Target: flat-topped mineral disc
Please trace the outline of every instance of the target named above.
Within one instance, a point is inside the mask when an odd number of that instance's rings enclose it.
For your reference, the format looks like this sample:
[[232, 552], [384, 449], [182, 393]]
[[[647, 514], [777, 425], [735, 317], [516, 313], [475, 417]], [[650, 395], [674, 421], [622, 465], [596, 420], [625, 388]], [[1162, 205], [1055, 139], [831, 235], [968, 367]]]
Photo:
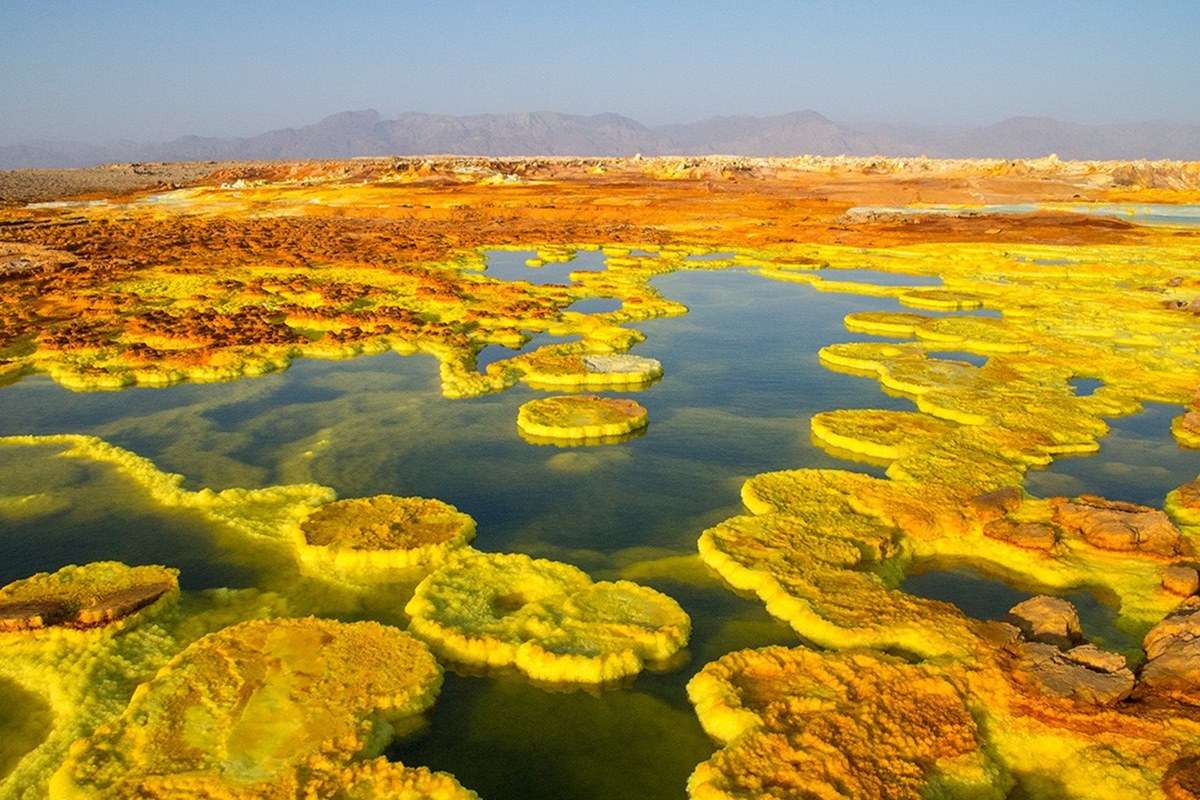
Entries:
[[515, 360], [524, 374], [523, 380], [531, 387], [564, 390], [571, 388], [637, 390], [647, 387], [663, 376], [662, 364], [657, 359], [629, 354], [585, 354], [572, 351], [565, 347], [547, 347]]
[[582, 442], [610, 437], [620, 437], [643, 428], [649, 423], [646, 409], [634, 400], [586, 395], [565, 395], [529, 401], [520, 407], [517, 423], [521, 432], [531, 437]]
[[465, 546], [475, 535], [475, 520], [451, 505], [436, 499], [380, 495], [372, 497], [340, 500], [321, 506], [300, 525], [305, 540], [301, 550], [301, 560], [322, 568], [334, 567], [346, 577], [370, 578], [381, 568], [402, 569], [437, 563], [452, 551]]

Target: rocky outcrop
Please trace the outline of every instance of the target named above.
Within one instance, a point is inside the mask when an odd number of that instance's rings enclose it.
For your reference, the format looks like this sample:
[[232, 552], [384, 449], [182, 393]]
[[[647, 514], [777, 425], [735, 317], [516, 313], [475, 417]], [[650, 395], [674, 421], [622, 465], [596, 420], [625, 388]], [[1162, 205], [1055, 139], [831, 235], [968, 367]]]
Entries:
[[1119, 654], [1102, 650], [1091, 644], [1084, 644], [1064, 651], [1052, 645], [1039, 642], [1022, 642], [1015, 647], [1018, 659], [1014, 669], [1014, 677], [1018, 682], [1034, 686], [1041, 692], [1084, 703], [1100, 705], [1112, 705], [1128, 697], [1134, 688], [1135, 680], [1133, 673], [1127, 667], [1125, 658]]
[[1016, 486], [1009, 486], [980, 494], [972, 499], [969, 504], [970, 508], [980, 520], [986, 523], [998, 520], [1015, 511], [1020, 507], [1023, 497], [1021, 489]]
[[1054, 522], [1066, 530], [1077, 534], [1094, 546], [1102, 549], [1123, 551], [1134, 550], [1172, 558], [1181, 554], [1187, 549], [1179, 531], [1163, 511], [1149, 507], [1121, 501], [1113, 501], [1090, 495], [1084, 495], [1072, 500], [1057, 498], [1052, 501]]
[[1137, 693], [1139, 697], [1164, 697], [1192, 705], [1200, 705], [1200, 597], [1193, 596], [1188, 598], [1149, 632], [1142, 642], [1148, 659], [1140, 672]]
[[0, 632], [30, 631], [50, 627], [61, 627], [81, 629], [101, 627], [131, 615], [157, 601], [165, 595], [178, 591], [177, 571], [157, 566], [130, 567], [117, 562], [95, 562], [84, 566], [67, 566], [54, 573], [41, 573], [0, 588]]
[[1031, 598], [1013, 607], [1008, 616], [1010, 621], [1018, 627], [1027, 639], [1064, 649], [1079, 643], [1082, 639], [1082, 631], [1080, 621], [1075, 608], [1071, 603], [1060, 598], [1042, 595]]
[[1002, 517], [986, 524], [983, 531], [985, 536], [1012, 544], [1025, 549], [1046, 550], [1052, 549], [1059, 539], [1058, 531], [1052, 525], [1040, 522], [1022, 522]]
[[1009, 613], [1009, 618], [1016, 627], [999, 623], [992, 637], [1016, 657], [1011, 670], [1015, 681], [1042, 693], [1091, 705], [1112, 705], [1128, 697], [1134, 689], [1135, 678], [1123, 655], [1105, 650], [1084, 641], [1077, 611], [1069, 601], [1049, 596], [1037, 596], [1014, 606]]
[[1162, 580], [1162, 586], [1167, 591], [1180, 596], [1189, 596], [1195, 594], [1200, 587], [1200, 575], [1195, 568], [1181, 565], [1171, 565], [1164, 570]]

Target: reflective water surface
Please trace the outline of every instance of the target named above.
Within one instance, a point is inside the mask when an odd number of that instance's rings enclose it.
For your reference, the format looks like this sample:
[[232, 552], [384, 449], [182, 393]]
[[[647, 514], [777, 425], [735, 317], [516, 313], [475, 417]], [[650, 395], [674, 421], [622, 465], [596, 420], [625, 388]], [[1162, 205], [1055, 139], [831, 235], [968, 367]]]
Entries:
[[[1176, 444], [1170, 433], [1171, 420], [1181, 412], [1178, 407], [1164, 404], [1147, 403], [1141, 413], [1108, 421], [1111, 431], [1100, 443], [1100, 451], [1095, 454], [1059, 458], [1046, 469], [1030, 471], [1026, 483], [1028, 490], [1039, 495], [1064, 495], [1093, 494], [1115, 499], [1161, 507], [1167, 492], [1200, 473], [1200, 450], [1182, 448]], [[1081, 395], [1091, 392], [1077, 390]]]
[[[450, 771], [484, 798], [678, 798], [692, 769], [713, 751], [686, 699], [684, 684], [701, 665], [732, 649], [798, 641], [790, 629], [768, 616], [758, 601], [731, 593], [693, 556], [700, 531], [738, 511], [741, 481], [757, 472], [796, 467], [848, 467], [882, 476], [882, 468], [842, 462], [810, 443], [809, 417], [820, 410], [860, 407], [912, 409], [910, 401], [882, 393], [873, 381], [829, 371], [818, 363], [817, 350], [832, 342], [872, 339], [842, 327], [847, 312], [900, 309], [895, 300], [816, 292], [804, 285], [766, 281], [747, 272], [679, 272], [653, 281], [658, 291], [689, 306], [689, 315], [638, 324], [647, 337], [633, 352], [662, 360], [665, 378], [635, 396], [651, 417], [647, 435], [620, 445], [580, 448], [529, 445], [516, 434], [517, 406], [540, 393], [524, 387], [472, 400], [443, 400], [433, 358], [384, 355], [341, 361], [298, 361], [286, 372], [231, 383], [73, 394], [40, 375], [0, 390], [0, 434], [92, 433], [182, 475], [188, 488], [254, 487], [311, 481], [333, 487], [342, 498], [383, 493], [437, 497], [476, 517], [479, 548], [552, 557], [579, 565], [598, 578], [629, 577], [673, 595], [691, 615], [694, 627], [688, 662], [668, 673], [642, 675], [627, 686], [595, 691], [550, 691], [511, 675], [450, 675], [425, 730], [388, 750], [399, 761]], [[272, 548], [220, 537], [188, 512], [166, 512], [109, 467], [51, 456], [52, 450], [0, 447], [0, 496], [54, 495], [56, 506], [30, 520], [0, 518], [0, 583], [71, 563], [108, 559], [178, 566], [183, 588], [248, 587], [310, 591], [331, 617], [376, 618], [403, 625], [404, 592], [386, 586], [366, 605], [341, 605], [334, 591], [297, 576], [293, 564]], [[1089, 492], [1158, 504], [1166, 490], [1200, 472], [1200, 457], [1177, 448], [1166, 432], [1173, 409], [1151, 407], [1142, 415], [1116, 421], [1098, 457], [1064, 460], [1030, 477], [1034, 494]], [[1029, 592], [953, 568], [911, 576], [905, 589], [952, 602], [974, 617], [996, 618]], [[603, 268], [603, 255], [593, 251], [568, 264], [525, 267], [532, 250], [492, 253], [487, 272], [503, 279], [566, 283], [572, 270]], [[1107, 637], [1104, 603], [1077, 591], [1088, 632]], [[517, 351], [492, 346], [480, 354], [480, 367]], [[542, 336], [523, 351], [557, 340]], [[600, 305], [571, 309], [603, 314]]]

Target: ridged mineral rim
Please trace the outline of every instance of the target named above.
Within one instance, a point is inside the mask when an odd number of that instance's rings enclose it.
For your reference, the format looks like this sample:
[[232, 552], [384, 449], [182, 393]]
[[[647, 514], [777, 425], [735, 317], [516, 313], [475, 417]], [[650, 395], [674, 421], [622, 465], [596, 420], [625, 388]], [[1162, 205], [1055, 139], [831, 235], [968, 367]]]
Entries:
[[586, 395], [569, 395], [534, 400], [521, 405], [516, 423], [522, 432], [534, 436], [557, 439], [585, 440], [621, 436], [645, 427], [648, 422], [647, 410], [634, 400]]

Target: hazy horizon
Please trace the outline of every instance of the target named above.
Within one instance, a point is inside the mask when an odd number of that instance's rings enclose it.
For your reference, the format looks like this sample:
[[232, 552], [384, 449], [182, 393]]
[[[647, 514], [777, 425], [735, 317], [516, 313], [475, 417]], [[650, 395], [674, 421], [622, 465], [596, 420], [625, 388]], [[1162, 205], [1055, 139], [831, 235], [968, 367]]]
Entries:
[[0, 146], [41, 142], [52, 143], [88, 142], [99, 145], [118, 145], [122, 144], [157, 145], [192, 136], [225, 140], [249, 138], [284, 130], [304, 130], [328, 119], [348, 114], [377, 113], [383, 121], [410, 115], [441, 116], [458, 118], [516, 116], [546, 114], [585, 117], [615, 115], [644, 125], [651, 130], [675, 126], [689, 125], [724, 118], [746, 118], [767, 119], [786, 116], [790, 114], [815, 112], [830, 119], [834, 123], [847, 125], [911, 127], [915, 129], [973, 130], [1015, 119], [1045, 119], [1067, 123], [1104, 125], [1141, 124], [1145, 123], [1190, 124], [1168, 119], [1136, 119], [1097, 123], [1081, 123], [1077, 120], [1046, 115], [1016, 114], [984, 121], [978, 124], [960, 123], [926, 123], [918, 121], [877, 117], [835, 117], [825, 114], [820, 109], [800, 108], [785, 110], [769, 114], [710, 114], [700, 117], [652, 123], [618, 111], [570, 112], [548, 108], [517, 109], [489, 112], [482, 111], [453, 114], [446, 112], [432, 112], [420, 109], [404, 109], [390, 114], [374, 107], [340, 109], [292, 124], [265, 129], [233, 133], [200, 133], [188, 131], [166, 139], [151, 139], [131, 137], [114, 137], [106, 139], [85, 136], [53, 136], [28, 138], [11, 142], [0, 141]]
[[1026, 1], [997, 8], [969, 3], [928, 3], [917, 9], [869, 3], [759, 3], [753, 16], [734, 3], [717, 3], [684, 13], [666, 4], [588, 4], [550, 10], [518, 2], [501, 9], [488, 4], [429, 5], [364, 3], [336, 15], [313, 3], [245, 6], [217, 3], [198, 9], [180, 2], [55, 5], [0, 0], [0, 145], [46, 139], [153, 142], [188, 135], [231, 137], [306, 125], [341, 110], [373, 108], [388, 118], [406, 111], [459, 115], [549, 110], [572, 114], [618, 113], [652, 126], [734, 115], [768, 116], [811, 108], [841, 123], [887, 122], [931, 126], [985, 125], [1015, 116], [1042, 116], [1085, 124], [1143, 122], [1200, 123], [1194, 32], [1200, 28], [1200, 5], [1171, 4], [1063, 3], [1047, 9]]

